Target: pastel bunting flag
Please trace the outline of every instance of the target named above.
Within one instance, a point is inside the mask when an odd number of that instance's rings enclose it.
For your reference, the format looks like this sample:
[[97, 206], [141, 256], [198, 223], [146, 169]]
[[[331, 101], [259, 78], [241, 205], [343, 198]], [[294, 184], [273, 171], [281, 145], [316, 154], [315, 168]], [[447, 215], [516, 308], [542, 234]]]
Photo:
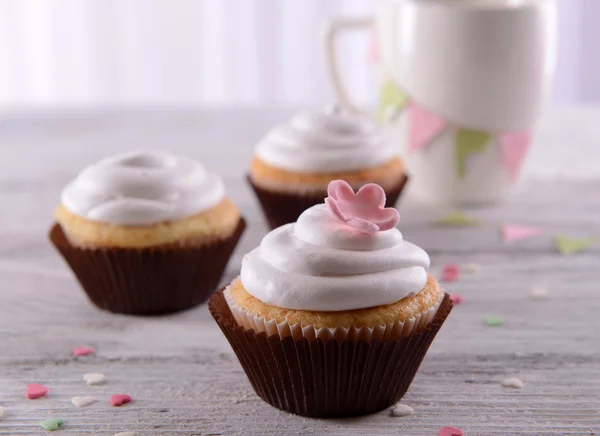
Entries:
[[378, 44], [378, 39], [377, 34], [374, 30], [373, 32], [372, 30], [371, 35], [369, 42], [368, 51], [368, 58], [371, 63], [375, 64], [379, 63], [380, 59], [380, 56]]
[[524, 158], [529, 148], [531, 140], [531, 132], [511, 132], [502, 135], [500, 139], [502, 162], [511, 175], [512, 180], [516, 180], [520, 172]]
[[414, 104], [411, 104], [408, 109], [409, 117], [409, 144], [408, 151], [411, 152], [418, 150], [426, 146], [443, 130], [447, 123], [444, 119], [433, 113]]
[[537, 227], [506, 224], [502, 225], [502, 236], [504, 242], [514, 242], [538, 236], [542, 234], [543, 230]]
[[455, 161], [457, 172], [459, 179], [465, 178], [467, 173], [467, 161], [470, 156], [475, 153], [483, 152], [492, 139], [492, 134], [488, 132], [480, 131], [464, 128], [459, 128], [456, 133], [455, 140]]
[[388, 120], [393, 117], [393, 115], [402, 111], [405, 107], [407, 103], [407, 96], [393, 80], [388, 78], [383, 83], [380, 92], [380, 104], [378, 114], [378, 119], [383, 122]]

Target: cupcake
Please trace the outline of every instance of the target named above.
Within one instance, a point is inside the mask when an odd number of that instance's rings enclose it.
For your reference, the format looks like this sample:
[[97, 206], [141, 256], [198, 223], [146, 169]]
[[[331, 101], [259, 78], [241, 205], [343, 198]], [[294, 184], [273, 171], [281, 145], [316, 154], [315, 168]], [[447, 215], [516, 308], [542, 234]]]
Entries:
[[276, 127], [258, 142], [252, 162], [248, 179], [257, 196], [271, 228], [295, 222], [303, 211], [322, 202], [327, 194], [327, 186], [331, 180], [344, 179], [356, 190], [367, 183], [377, 183], [386, 191], [388, 208], [394, 206], [407, 180], [402, 159], [398, 155], [400, 146], [387, 140], [377, 125], [361, 117], [345, 112], [335, 105], [319, 113], [301, 113], [286, 123]]
[[427, 272], [430, 260], [426, 252], [417, 246], [404, 240], [400, 231], [395, 228], [399, 218], [396, 209], [385, 207], [385, 195], [382, 188], [374, 184], [365, 185], [355, 195], [350, 185], [342, 180], [330, 183], [325, 203], [314, 206], [302, 213], [297, 222], [279, 227], [265, 236], [258, 247], [244, 257], [240, 277], [210, 298], [209, 309], [232, 346], [256, 393], [265, 401], [275, 407], [300, 415], [315, 417], [346, 417], [380, 411], [398, 402], [407, 390], [428, 348], [452, 308], [452, 303], [433, 276]]
[[238, 209], [225, 195], [224, 184], [218, 176], [208, 173], [200, 163], [182, 156], [156, 151], [152, 152], [132, 152], [107, 158], [82, 170], [62, 191], [60, 203], [55, 211], [56, 222], [50, 231], [50, 239], [69, 265], [90, 299], [97, 307], [116, 313], [148, 315], [168, 313], [190, 308], [206, 301], [218, 285], [227, 263], [245, 227], [245, 223]]

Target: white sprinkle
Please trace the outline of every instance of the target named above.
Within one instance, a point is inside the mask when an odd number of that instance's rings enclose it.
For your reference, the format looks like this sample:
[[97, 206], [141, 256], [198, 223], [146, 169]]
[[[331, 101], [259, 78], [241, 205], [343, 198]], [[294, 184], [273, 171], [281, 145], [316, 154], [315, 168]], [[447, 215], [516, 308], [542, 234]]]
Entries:
[[129, 432], [121, 432], [114, 435], [116, 436], [135, 436], [136, 434], [137, 433], [133, 432], [127, 431]]
[[100, 373], [88, 373], [84, 374], [83, 378], [89, 386], [90, 385], [99, 385], [105, 383], [106, 379], [104, 375]]
[[541, 286], [536, 286], [532, 289], [531, 293], [531, 297], [535, 299], [544, 299], [548, 297], [549, 293], [547, 289]]
[[402, 404], [397, 404], [392, 410], [392, 415], [396, 417], [402, 417], [411, 415], [415, 412], [414, 411], [410, 406]]
[[519, 389], [523, 388], [524, 384], [523, 383], [520, 379], [516, 378], [507, 378], [502, 381], [502, 386], [508, 388], [512, 388]]
[[479, 271], [480, 270], [480, 266], [478, 264], [474, 263], [466, 263], [468, 264], [464, 264], [462, 268], [464, 272], [469, 273], [474, 273]]
[[72, 405], [73, 404], [77, 407], [84, 407], [93, 403], [95, 400], [93, 397], [89, 396], [82, 397], [78, 396], [71, 398]]
[[4, 416], [5, 409], [3, 408], [5, 407], [0, 407], [0, 417]]

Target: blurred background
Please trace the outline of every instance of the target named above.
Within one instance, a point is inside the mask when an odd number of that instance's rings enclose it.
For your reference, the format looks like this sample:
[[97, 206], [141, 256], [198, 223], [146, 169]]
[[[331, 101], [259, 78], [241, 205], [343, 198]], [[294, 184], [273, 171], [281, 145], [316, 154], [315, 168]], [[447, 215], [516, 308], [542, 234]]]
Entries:
[[[323, 24], [328, 18], [370, 14], [375, 3], [371, 0], [19, 0], [0, 0], [0, 109], [43, 106], [106, 106], [158, 104], [183, 105], [279, 107], [283, 106], [318, 105], [332, 100], [333, 96], [326, 73], [322, 43]], [[600, 52], [600, 0], [559, 0], [560, 33], [558, 69], [554, 84], [553, 101], [560, 104], [590, 103], [600, 101], [600, 57], [593, 55]], [[373, 72], [365, 64], [369, 42], [366, 33], [357, 32], [341, 38], [340, 48], [342, 68], [357, 100], [363, 104], [374, 103], [376, 99]]]

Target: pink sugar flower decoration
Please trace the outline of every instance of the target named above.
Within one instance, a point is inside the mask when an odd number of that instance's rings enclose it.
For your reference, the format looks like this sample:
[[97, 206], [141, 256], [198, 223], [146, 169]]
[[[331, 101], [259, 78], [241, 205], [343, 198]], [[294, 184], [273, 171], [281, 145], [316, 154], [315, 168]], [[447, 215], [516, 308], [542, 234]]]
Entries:
[[386, 195], [384, 191], [379, 185], [371, 183], [363, 186], [355, 194], [351, 186], [346, 182], [342, 180], [336, 180], [330, 182], [328, 186], [328, 196], [324, 201], [334, 216], [349, 226], [354, 228], [364, 233], [372, 234], [381, 231], [392, 229], [399, 223], [399, 213], [395, 208], [385, 208]]

